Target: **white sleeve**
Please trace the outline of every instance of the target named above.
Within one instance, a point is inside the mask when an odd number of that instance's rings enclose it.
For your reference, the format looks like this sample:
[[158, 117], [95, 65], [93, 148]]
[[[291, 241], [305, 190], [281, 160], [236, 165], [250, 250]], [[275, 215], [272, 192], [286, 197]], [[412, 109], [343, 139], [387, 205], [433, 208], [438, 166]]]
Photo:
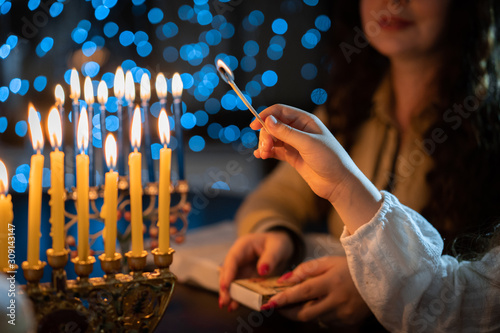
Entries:
[[442, 256], [443, 242], [438, 232], [419, 214], [403, 205], [390, 193], [382, 192], [384, 199], [382, 206], [372, 220], [351, 235], [345, 230], [340, 240], [346, 251], [350, 272], [361, 295], [381, 324], [392, 332], [500, 332], [500, 246], [488, 252], [480, 261], [466, 261], [458, 262], [455, 258], [446, 255]]

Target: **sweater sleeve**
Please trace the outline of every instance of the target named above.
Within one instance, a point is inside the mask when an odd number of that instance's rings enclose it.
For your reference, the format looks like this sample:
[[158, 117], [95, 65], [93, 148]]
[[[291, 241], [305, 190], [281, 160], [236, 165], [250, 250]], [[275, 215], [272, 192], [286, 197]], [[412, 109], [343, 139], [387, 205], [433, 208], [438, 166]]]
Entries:
[[351, 274], [360, 293], [381, 324], [392, 332], [500, 332], [500, 246], [488, 252], [480, 261], [458, 261], [453, 257], [442, 255], [443, 243], [439, 233], [419, 214], [400, 204], [394, 196], [383, 191], [384, 201], [380, 209], [371, 221], [359, 229], [351, 236], [345, 228], [341, 240], [345, 249]]
[[282, 162], [275, 169], [259, 186], [255, 191], [248, 196], [238, 210], [235, 219], [238, 225], [238, 231], [239, 235], [251, 232], [268, 230], [272, 228], [281, 227], [285, 228], [300, 236], [303, 225], [309, 220], [315, 220], [319, 218], [317, 203], [318, 198], [298, 173], [287, 163]]

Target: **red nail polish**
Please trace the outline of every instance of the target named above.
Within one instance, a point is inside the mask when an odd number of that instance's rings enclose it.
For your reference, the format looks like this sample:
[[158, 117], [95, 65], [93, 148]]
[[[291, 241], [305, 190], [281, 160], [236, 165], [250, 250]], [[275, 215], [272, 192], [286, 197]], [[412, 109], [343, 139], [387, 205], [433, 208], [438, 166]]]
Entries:
[[220, 297], [218, 302], [219, 304], [219, 308], [222, 309], [223, 307], [223, 303], [221, 298]]
[[261, 310], [267, 310], [277, 307], [278, 303], [274, 301], [270, 301], [272, 302], [269, 302], [261, 306]]
[[268, 274], [269, 272], [269, 265], [267, 264], [262, 264], [259, 268], [259, 275], [263, 276], [264, 275]]
[[293, 272], [289, 272], [284, 274], [278, 279], [278, 282], [282, 282], [290, 278], [293, 274]]

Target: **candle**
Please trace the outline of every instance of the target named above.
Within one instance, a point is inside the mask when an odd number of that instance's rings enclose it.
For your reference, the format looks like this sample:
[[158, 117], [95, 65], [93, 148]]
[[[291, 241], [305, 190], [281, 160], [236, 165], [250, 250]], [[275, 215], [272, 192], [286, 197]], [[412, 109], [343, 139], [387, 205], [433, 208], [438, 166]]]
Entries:
[[142, 194], [142, 182], [141, 178], [142, 168], [142, 159], [141, 154], [139, 151], [141, 140], [141, 119], [139, 107], [136, 107], [133, 116], [131, 134], [131, 143], [134, 150], [129, 156], [129, 171], [131, 219], [132, 247], [132, 255], [137, 257], [142, 255], [143, 247], [143, 227]]
[[112, 170], [116, 167], [117, 151], [117, 145], [113, 135], [109, 134], [106, 139], [105, 146], [106, 162], [110, 171], [106, 173], [105, 178], [104, 203], [101, 209], [101, 218], [103, 218], [105, 222], [104, 235], [105, 257], [109, 259], [114, 258], [115, 254], [115, 249], [117, 234], [117, 202], [118, 190], [117, 186], [118, 180], [118, 173]]
[[62, 141], [62, 134], [61, 121], [58, 110], [56, 108], [52, 108], [49, 114], [48, 121], [48, 129], [50, 142], [53, 150], [50, 154], [51, 176], [51, 188], [49, 189], [50, 199], [49, 204], [51, 207], [51, 215], [50, 219], [51, 227], [52, 247], [55, 253], [58, 253], [64, 251], [64, 241], [65, 237], [64, 228], [65, 223], [64, 210], [65, 206], [64, 189], [64, 153], [59, 151]]
[[185, 180], [184, 159], [184, 154], [183, 135], [181, 125], [182, 106], [181, 95], [182, 97], [183, 84], [179, 74], [175, 73], [172, 80], [172, 92], [174, 99], [175, 130], [178, 143], [177, 152], [178, 164], [179, 180]]
[[[125, 99], [127, 102], [127, 106], [128, 114], [127, 120], [125, 124], [127, 132], [124, 132], [126, 136], [130, 134], [131, 124], [134, 109], [135, 93], [135, 85], [131, 71], [127, 71], [125, 77]], [[129, 136], [125, 140], [126, 142], [131, 143]]]
[[11, 197], [8, 193], [8, 177], [7, 170], [4, 163], [0, 160], [0, 216], [2, 217], [0, 223], [0, 271], [5, 271], [9, 269], [9, 229], [13, 230], [11, 224], [13, 220], [13, 207]]
[[42, 132], [38, 115], [32, 104], [29, 105], [29, 124], [33, 148], [36, 153], [31, 158], [31, 165], [29, 181], [28, 225], [28, 267], [33, 267], [37, 266], [41, 263], [39, 259], [41, 230], [41, 214], [42, 192], [42, 182], [44, 157], [41, 153], [44, 144]]
[[100, 105], [100, 117], [101, 137], [103, 150], [102, 161], [103, 173], [107, 172], [106, 161], [106, 157], [104, 153], [104, 141], [106, 130], [106, 115], [105, 104], [107, 103], [108, 95], [108, 89], [105, 81], [100, 81], [98, 88], [98, 101]]
[[155, 86], [156, 88], [156, 93], [160, 103], [160, 109], [166, 108], [167, 87], [166, 79], [165, 78], [162, 72], [157, 75]]
[[94, 98], [93, 87], [91, 79], [87, 76], [84, 82], [84, 96], [87, 107], [90, 134], [89, 137], [88, 152], [90, 168], [90, 186], [95, 186], [95, 159], [92, 130], [93, 126], [93, 114], [94, 116], [93, 108]]
[[150, 82], [148, 74], [144, 73], [141, 78], [140, 91], [140, 95], [144, 114], [145, 144], [145, 154], [147, 163], [148, 171], [148, 182], [154, 182], [155, 178], [154, 168], [153, 161], [151, 154], [151, 138], [149, 124], [149, 115], [148, 104], [151, 94]]
[[162, 109], [160, 113], [158, 123], [160, 140], [164, 147], [160, 150], [159, 177], [158, 215], [159, 241], [159, 248], [160, 252], [164, 253], [168, 252], [170, 245], [170, 195], [171, 158], [171, 149], [167, 147], [170, 140], [170, 129], [167, 115], [165, 109]]
[[[73, 101], [72, 104], [73, 108], [72, 113], [73, 131], [74, 151], [73, 155], [76, 160], [76, 158], [78, 149], [77, 144], [77, 133], [79, 113], [79, 106], [80, 88], [80, 84], [79, 80], [78, 73], [74, 67], [71, 72], [70, 83], [70, 97]], [[76, 180], [76, 168], [74, 168], [74, 174]]]
[[[63, 89], [61, 85], [57, 84], [55, 90], [55, 96], [56, 106], [58, 109], [60, 115], [61, 121], [61, 128], [64, 129], [65, 127], [65, 111], [64, 107], [65, 99], [65, 94]], [[64, 134], [62, 131], [61, 142], [61, 151], [64, 152], [65, 150], [65, 141], [64, 143], [65, 138]]]
[[78, 124], [77, 137], [77, 143], [80, 153], [76, 158], [77, 180], [77, 204], [78, 226], [78, 255], [79, 261], [87, 261], [89, 254], [89, 181], [89, 157], [84, 153], [88, 146], [89, 129], [87, 112], [85, 107], [82, 107]]
[[118, 151], [120, 154], [118, 157], [118, 166], [119, 174], [124, 175], [125, 173], [125, 158], [124, 160], [125, 153], [124, 148], [123, 124], [124, 126], [123, 118], [122, 103], [124, 96], [124, 74], [122, 68], [118, 67], [115, 74], [114, 83], [114, 94], [117, 99], [118, 106], [117, 111], [117, 115], [119, 120], [118, 135]]

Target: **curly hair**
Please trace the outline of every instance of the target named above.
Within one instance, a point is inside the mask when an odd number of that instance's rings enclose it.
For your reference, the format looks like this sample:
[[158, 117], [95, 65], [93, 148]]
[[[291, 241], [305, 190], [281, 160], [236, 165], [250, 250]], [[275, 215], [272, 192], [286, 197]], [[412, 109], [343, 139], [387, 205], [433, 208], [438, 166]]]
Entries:
[[[445, 252], [452, 252], [451, 243], [457, 236], [469, 233], [489, 234], [500, 216], [500, 177], [500, 96], [498, 83], [500, 78], [500, 46], [497, 34], [500, 30], [500, 3], [494, 0], [455, 0], [450, 3], [450, 13], [444, 39], [443, 50], [446, 61], [438, 70], [437, 82], [439, 103], [431, 102], [422, 110], [422, 114], [432, 116], [433, 123], [423, 135], [423, 139], [430, 137], [433, 129], [440, 128], [446, 132], [448, 139], [437, 147], [430, 156], [434, 165], [427, 175], [427, 182], [430, 189], [430, 197], [427, 205], [421, 212], [442, 234], [446, 244]], [[327, 106], [331, 119], [328, 125], [334, 134], [341, 139], [347, 150], [352, 146], [359, 126], [369, 118], [373, 95], [389, 68], [389, 59], [381, 54], [368, 44], [360, 45], [359, 36], [361, 24], [359, 1], [340, 0], [333, 3], [332, 26], [332, 65]], [[458, 118], [451, 110], [453, 106], [467, 104], [472, 102], [471, 111], [464, 117]], [[358, 37], [358, 47], [347, 58], [341, 45], [353, 44]], [[466, 246], [456, 245], [457, 253], [470, 250], [471, 243]], [[446, 221], [452, 222], [452, 228], [445, 228]]]

